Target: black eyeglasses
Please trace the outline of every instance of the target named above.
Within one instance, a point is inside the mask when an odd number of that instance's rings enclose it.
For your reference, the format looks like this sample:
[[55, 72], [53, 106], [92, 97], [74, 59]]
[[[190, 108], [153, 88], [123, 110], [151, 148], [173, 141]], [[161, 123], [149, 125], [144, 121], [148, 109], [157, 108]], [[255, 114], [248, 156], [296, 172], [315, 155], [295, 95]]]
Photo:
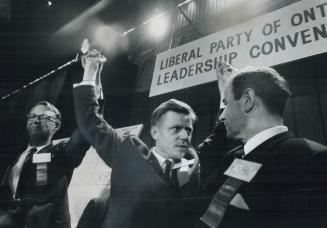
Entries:
[[57, 119], [53, 117], [45, 114], [38, 115], [34, 114], [28, 114], [27, 117], [28, 120], [34, 120], [38, 119], [40, 121], [46, 121], [59, 122], [56, 120]]

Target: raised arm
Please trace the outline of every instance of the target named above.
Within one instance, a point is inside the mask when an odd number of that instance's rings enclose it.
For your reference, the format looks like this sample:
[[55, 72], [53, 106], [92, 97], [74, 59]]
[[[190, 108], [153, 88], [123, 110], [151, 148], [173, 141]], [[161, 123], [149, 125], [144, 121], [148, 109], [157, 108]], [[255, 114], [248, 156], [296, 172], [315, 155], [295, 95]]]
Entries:
[[214, 132], [210, 135], [199, 145], [197, 149], [198, 149], [201, 167], [201, 182], [203, 182], [213, 171], [217, 169], [225, 154], [228, 150], [234, 146], [227, 140], [226, 131], [225, 127], [223, 123], [219, 122], [219, 116], [224, 107], [223, 102], [224, 92], [228, 82], [235, 72], [237, 72], [237, 69], [224, 62], [219, 62], [216, 67], [216, 72], [218, 87], [220, 94], [220, 106], [215, 128]]
[[102, 68], [103, 59], [100, 53], [96, 50], [92, 50], [82, 57], [82, 66], [84, 67], [83, 82], [74, 85], [74, 98], [75, 112], [78, 125], [83, 135], [86, 139], [96, 150], [99, 155], [107, 165], [111, 166], [117, 152], [117, 149], [122, 142], [122, 138], [118, 136], [112, 126], [105, 121], [102, 114], [98, 112], [100, 109], [98, 99], [101, 96], [100, 72]]
[[220, 108], [223, 108], [223, 104], [224, 92], [228, 82], [232, 77], [238, 70], [227, 63], [223, 62], [218, 62], [217, 66], [216, 67], [216, 72], [218, 87], [220, 95]]
[[90, 144], [85, 140], [79, 129], [76, 129], [71, 135], [67, 142], [63, 144], [63, 151], [65, 154], [65, 159], [67, 170], [69, 173], [71, 171], [78, 166], [79, 166], [83, 159], [87, 150], [90, 148]]

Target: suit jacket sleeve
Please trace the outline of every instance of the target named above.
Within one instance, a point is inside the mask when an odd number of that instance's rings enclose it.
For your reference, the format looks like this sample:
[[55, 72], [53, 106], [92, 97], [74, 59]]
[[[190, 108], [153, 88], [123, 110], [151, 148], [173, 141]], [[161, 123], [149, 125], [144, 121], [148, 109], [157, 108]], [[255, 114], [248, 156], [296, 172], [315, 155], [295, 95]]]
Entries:
[[63, 146], [67, 163], [66, 165], [69, 169], [69, 170], [73, 169], [79, 165], [82, 161], [84, 157], [87, 150], [89, 149], [90, 145], [84, 138], [82, 134], [79, 129], [76, 129], [72, 134], [69, 139], [67, 143]]
[[76, 115], [78, 125], [83, 135], [86, 139], [96, 150], [99, 155], [104, 161], [108, 165], [111, 167], [111, 165], [117, 153], [119, 145], [123, 142], [122, 138], [118, 136], [114, 129], [104, 120], [103, 116], [99, 112], [99, 104], [97, 100], [96, 95], [95, 86], [83, 85], [75, 87], [73, 92], [74, 96], [75, 113]]
[[227, 138], [225, 125], [221, 122], [217, 122], [214, 132], [210, 135], [199, 145], [197, 149], [199, 156], [201, 167], [201, 173], [200, 171], [201, 178], [201, 182], [202, 182], [219, 167], [222, 163], [225, 156], [230, 149], [238, 145], [238, 143], [230, 141]]

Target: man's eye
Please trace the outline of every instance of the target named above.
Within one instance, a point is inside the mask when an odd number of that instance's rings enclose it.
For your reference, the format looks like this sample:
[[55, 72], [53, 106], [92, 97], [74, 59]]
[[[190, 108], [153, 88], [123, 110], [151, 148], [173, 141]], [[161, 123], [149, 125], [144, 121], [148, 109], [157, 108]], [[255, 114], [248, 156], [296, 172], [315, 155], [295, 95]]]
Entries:
[[181, 129], [178, 127], [174, 127], [172, 128], [173, 132], [177, 132]]
[[28, 114], [27, 117], [27, 119], [35, 119], [37, 116], [38, 115], [32, 114]]

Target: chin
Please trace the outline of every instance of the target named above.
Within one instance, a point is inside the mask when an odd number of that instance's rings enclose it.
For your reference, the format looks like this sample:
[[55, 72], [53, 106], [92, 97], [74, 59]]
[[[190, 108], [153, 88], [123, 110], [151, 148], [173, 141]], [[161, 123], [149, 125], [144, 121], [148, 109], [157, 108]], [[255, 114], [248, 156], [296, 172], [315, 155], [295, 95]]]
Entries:
[[187, 150], [183, 151], [185, 150], [181, 151], [179, 151], [175, 153], [175, 157], [176, 159], [180, 159], [184, 157], [187, 152]]
[[226, 134], [227, 138], [231, 139], [235, 139], [236, 135], [236, 134], [227, 129], [227, 133]]

